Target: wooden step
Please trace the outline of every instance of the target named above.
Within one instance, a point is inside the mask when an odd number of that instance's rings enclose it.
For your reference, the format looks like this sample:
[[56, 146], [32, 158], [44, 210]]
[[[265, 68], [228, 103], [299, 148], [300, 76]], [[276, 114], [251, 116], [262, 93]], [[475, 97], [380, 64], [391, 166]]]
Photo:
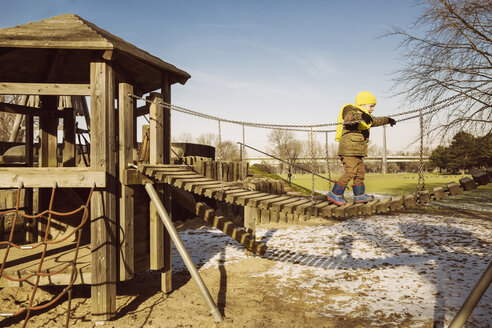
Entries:
[[216, 215], [215, 210], [206, 204], [202, 202], [198, 202], [196, 205], [196, 215], [203, 219], [206, 222], [212, 225], [226, 234], [244, 246], [249, 250], [261, 256], [265, 254], [267, 250], [266, 246], [263, 242], [259, 242], [255, 241], [253, 237], [246, 231], [235, 226], [233, 222], [225, 217]]

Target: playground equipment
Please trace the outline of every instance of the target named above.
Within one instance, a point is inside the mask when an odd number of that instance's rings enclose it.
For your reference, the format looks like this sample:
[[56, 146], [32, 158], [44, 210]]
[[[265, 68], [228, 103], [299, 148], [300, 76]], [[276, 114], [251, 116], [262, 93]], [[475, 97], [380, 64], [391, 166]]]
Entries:
[[[90, 226], [86, 273], [83, 283], [91, 284], [93, 321], [109, 321], [116, 313], [116, 282], [133, 278], [135, 273], [151, 268], [162, 272], [162, 289], [167, 292], [171, 291], [171, 243], [155, 208], [150, 202], [142, 185], [128, 185], [123, 182], [124, 171], [136, 159], [137, 147], [134, 129], [136, 116], [140, 114], [133, 99], [128, 97], [129, 93], [140, 95], [159, 89], [161, 94], [153, 93], [150, 98], [171, 101], [171, 85], [175, 83], [185, 84], [190, 75], [75, 15], [62, 15], [37, 22], [0, 30], [0, 95], [34, 95], [40, 98], [39, 108], [23, 105], [0, 104], [0, 110], [26, 115], [26, 167], [1, 167], [0, 172], [0, 188], [17, 188], [20, 184], [31, 193], [32, 188], [39, 189], [39, 206], [33, 212], [41, 212], [48, 207], [49, 193], [44, 188], [56, 187], [77, 192], [94, 188], [90, 209]], [[72, 110], [58, 108], [59, 98], [68, 96], [90, 97], [90, 160], [88, 167], [75, 167], [75, 118]], [[170, 163], [170, 112], [150, 105], [150, 164]], [[38, 167], [33, 166], [33, 116], [39, 117], [39, 131], [40, 145]], [[60, 118], [63, 122], [63, 163], [59, 168], [57, 161], [57, 132]], [[27, 242], [34, 242], [38, 233], [42, 235], [47, 228], [42, 224], [32, 229]], [[165, 206], [170, 205], [170, 191], [166, 186], [158, 190]], [[34, 201], [27, 198], [26, 205], [29, 213]], [[68, 285], [69, 279], [59, 279], [56, 284]], [[65, 198], [72, 193], [67, 191], [58, 193]], [[64, 222], [53, 222], [52, 227], [63, 226]]]
[[[219, 161], [204, 166], [202, 171], [195, 171], [186, 165], [171, 165], [171, 109], [218, 122], [220, 144], [221, 126], [224, 122], [242, 125], [243, 135], [242, 145], [246, 146], [243, 127], [283, 128], [308, 132], [312, 141], [313, 132], [331, 132], [317, 129], [331, 124], [285, 126], [231, 121], [195, 112], [171, 104], [171, 85], [175, 83], [185, 84], [190, 75], [84, 20], [76, 15], [62, 15], [38, 22], [0, 30], [0, 94], [26, 96], [26, 101], [19, 105], [0, 103], [0, 110], [26, 116], [25, 167], [0, 167], [0, 188], [25, 188], [24, 217], [49, 209], [49, 213], [60, 213], [50, 201], [55, 189], [62, 189], [57, 193], [65, 202], [73, 198], [85, 200], [80, 194], [89, 194], [86, 207], [90, 199], [90, 227], [87, 238], [90, 242], [81, 245], [75, 240], [67, 239], [63, 249], [53, 250], [53, 256], [71, 257], [67, 265], [56, 270], [55, 278], [43, 279], [43, 263], [49, 263], [52, 255], [46, 254], [22, 270], [12, 265], [6, 250], [1, 270], [0, 287], [11, 270], [20, 276], [37, 266], [36, 284], [53, 283], [70, 286], [77, 283], [91, 284], [92, 320], [97, 322], [111, 319], [116, 313], [116, 283], [134, 278], [136, 273], [149, 269], [162, 271], [161, 287], [164, 292], [171, 292], [171, 235], [216, 320], [222, 319], [215, 305], [173, 228], [171, 217], [171, 187], [219, 201], [244, 206], [246, 230], [239, 228], [203, 202], [192, 203], [193, 212], [226, 233], [252, 251], [262, 256], [267, 246], [254, 240], [254, 221], [270, 222], [305, 220], [312, 216], [334, 218], [389, 212], [455, 195], [491, 181], [492, 171], [480, 172], [473, 176], [431, 191], [419, 190], [414, 194], [372, 201], [366, 204], [350, 204], [340, 207], [314, 197], [300, 197], [251, 190], [246, 187], [246, 164], [226, 166], [219, 151]], [[56, 218], [50, 216], [48, 222], [30, 222], [24, 250], [33, 250], [39, 234], [41, 245], [46, 251], [51, 239], [49, 231], [69, 226], [58, 235], [79, 231], [79, 225], [64, 221], [61, 214]], [[90, 138], [90, 156], [84, 159], [85, 167], [75, 167], [76, 131], [74, 111], [69, 104], [83, 104], [85, 97], [90, 97], [90, 113], [85, 110], [88, 126], [82, 133]], [[137, 164], [136, 116], [149, 115], [148, 151], [144, 156], [149, 162]], [[39, 160], [36, 168], [33, 154], [34, 116], [39, 117]], [[60, 119], [63, 123], [63, 148], [61, 165], [57, 159], [57, 132]], [[229, 182], [225, 177], [231, 172], [242, 177], [240, 182]], [[33, 201], [33, 188], [38, 192], [39, 202]], [[22, 215], [18, 200], [14, 214]], [[136, 99], [144, 100], [146, 104], [138, 108]], [[206, 173], [209, 169], [214, 172], [214, 179]], [[39, 103], [33, 98], [25, 95], [39, 96]], [[14, 244], [9, 240], [7, 250]], [[428, 112], [436, 109], [429, 105]], [[63, 107], [60, 99], [65, 99]]]

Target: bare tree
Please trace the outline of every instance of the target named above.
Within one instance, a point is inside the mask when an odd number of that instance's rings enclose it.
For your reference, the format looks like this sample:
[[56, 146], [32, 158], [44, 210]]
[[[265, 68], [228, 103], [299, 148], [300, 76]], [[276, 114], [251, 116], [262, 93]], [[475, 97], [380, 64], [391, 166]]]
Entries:
[[222, 160], [229, 161], [239, 161], [240, 157], [239, 152], [239, 146], [231, 141], [227, 140], [228, 141], [223, 141], [220, 146], [221, 148], [222, 156]]
[[[301, 141], [295, 139], [293, 131], [274, 129], [268, 136], [268, 140], [272, 146], [270, 152], [277, 157], [292, 163], [296, 162], [302, 153], [303, 146]], [[280, 164], [280, 169], [283, 171], [285, 164]]]
[[[0, 141], [9, 141], [13, 130], [16, 119], [16, 115], [11, 113], [4, 112], [0, 112]], [[14, 104], [18, 104], [21, 96], [10, 96], [0, 95], [0, 102], [10, 103]], [[23, 136], [23, 131], [20, 132], [22, 133], [18, 133], [15, 141], [21, 141]]]
[[174, 142], [182, 142], [189, 143], [193, 142], [193, 138], [192, 134], [184, 132], [179, 135], [175, 137], [173, 135], [172, 140]]
[[491, 131], [492, 113], [491, 107], [492, 81], [492, 0], [421, 0], [416, 3], [425, 7], [425, 11], [408, 31], [395, 27], [388, 35], [402, 37], [400, 47], [405, 64], [403, 68], [395, 73], [395, 87], [401, 88], [398, 94], [407, 96], [408, 100], [420, 104], [441, 104], [425, 117], [427, 130], [431, 134], [441, 134], [441, 140], [457, 131], [466, 130], [485, 134]]
[[216, 145], [218, 141], [218, 137], [216, 134], [210, 133], [204, 133], [206, 134], [202, 134], [196, 138], [196, 142], [199, 144], [209, 145], [212, 146]]
[[308, 139], [304, 141], [303, 146], [302, 152], [302, 156], [306, 158], [311, 158], [313, 155], [315, 158], [324, 157], [325, 157], [325, 150], [324, 146], [322, 146], [320, 142], [318, 142], [315, 138], [312, 143], [309, 137]]

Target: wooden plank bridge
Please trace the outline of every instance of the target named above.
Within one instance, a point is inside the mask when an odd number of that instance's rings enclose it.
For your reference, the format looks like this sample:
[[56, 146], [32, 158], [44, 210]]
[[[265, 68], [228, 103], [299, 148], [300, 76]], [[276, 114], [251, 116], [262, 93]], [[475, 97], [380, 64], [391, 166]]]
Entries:
[[142, 164], [130, 175], [135, 179], [147, 179], [156, 183], [165, 183], [192, 193], [228, 203], [251, 207], [259, 212], [260, 222], [296, 221], [300, 218], [307, 219], [311, 217], [334, 218], [343, 218], [361, 215], [368, 215], [385, 213], [413, 207], [422, 204], [460, 194], [464, 191], [475, 189], [479, 185], [485, 185], [492, 181], [492, 171], [490, 167], [487, 171], [478, 171], [470, 177], [461, 178], [458, 182], [447, 183], [444, 187], [435, 187], [432, 191], [424, 190], [419, 193], [376, 199], [366, 204], [358, 204], [348, 203], [344, 206], [337, 206], [330, 202], [324, 196], [312, 198], [308, 197], [270, 194], [246, 189], [241, 187], [241, 183], [223, 183], [203, 176], [195, 172], [189, 167], [185, 165], [150, 165]]

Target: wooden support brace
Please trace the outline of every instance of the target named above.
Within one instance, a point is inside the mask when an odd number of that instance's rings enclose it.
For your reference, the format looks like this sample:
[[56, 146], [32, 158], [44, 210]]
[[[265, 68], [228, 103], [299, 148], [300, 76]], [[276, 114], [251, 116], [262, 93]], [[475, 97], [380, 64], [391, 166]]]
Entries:
[[287, 204], [283, 206], [283, 211], [287, 213], [291, 213], [295, 212], [296, 208], [299, 206], [301, 206], [310, 202], [310, 200], [306, 199], [301, 199], [301, 200], [291, 203]]
[[[117, 254], [118, 235], [117, 228], [117, 184], [112, 180], [117, 176], [116, 169], [115, 143], [116, 139], [114, 127], [115, 117], [114, 102], [115, 98], [114, 75], [110, 65], [102, 61], [97, 61], [90, 64], [91, 71], [90, 75], [91, 85], [91, 116], [92, 120], [91, 133], [91, 169], [106, 173], [108, 183], [104, 189], [98, 190], [92, 195], [91, 206], [91, 287], [92, 309], [91, 316], [93, 321], [103, 321], [111, 319], [116, 313], [116, 297], [117, 267], [119, 263], [119, 258]], [[63, 94], [75, 95], [67, 90]]]
[[[226, 201], [230, 203], [235, 204], [238, 200], [238, 199], [242, 198], [244, 199], [245, 197], [257, 195], [257, 192], [253, 191], [248, 191], [244, 190], [240, 193], [227, 194], [226, 197]], [[242, 205], [244, 204], [239, 204]]]
[[345, 205], [343, 206], [337, 206], [334, 210], [334, 216], [337, 218], [344, 218], [346, 214], [346, 209], [351, 205]]
[[200, 182], [191, 184], [189, 188], [185, 189], [185, 190], [190, 191], [198, 195], [203, 195], [203, 194], [207, 189], [208, 188], [213, 188], [220, 187], [220, 183], [215, 182], [212, 180], [208, 181], [210, 182]]
[[288, 221], [288, 213], [284, 212], [286, 211], [281, 211], [279, 214], [279, 222], [282, 222], [287, 223]]
[[462, 190], [459, 185], [455, 182], [449, 182], [451, 183], [447, 183], [447, 185], [446, 185], [451, 195], [452, 196], [457, 195], [462, 193]]
[[472, 190], [477, 188], [477, 184], [474, 179], [467, 177], [466, 177], [459, 180], [461, 187], [466, 191]]
[[249, 200], [247, 205], [254, 207], [259, 207], [260, 202], [262, 201], [275, 199], [281, 197], [277, 195], [268, 195], [262, 197], [251, 199]]
[[416, 198], [415, 194], [409, 194], [404, 197], [404, 206], [407, 208], [411, 208], [416, 206]]
[[434, 198], [435, 200], [439, 200], [442, 199], [447, 198], [447, 194], [446, 193], [442, 187], [434, 187], [433, 190]]
[[322, 209], [322, 213], [323, 217], [328, 218], [332, 218], [335, 212], [335, 209], [339, 207], [338, 206], [333, 204], [327, 206]]
[[270, 221], [270, 211], [265, 209], [260, 209], [260, 222], [263, 223], [269, 223]]
[[277, 202], [291, 199], [293, 197], [287, 196], [279, 196], [276, 198], [268, 200], [264, 200], [260, 202], [259, 207], [262, 209], [269, 209], [273, 204]]
[[389, 205], [392, 200], [392, 197], [387, 197], [389, 198], [383, 198], [376, 206], [376, 213], [385, 213], [389, 211]]
[[312, 202], [310, 201], [308, 202], [303, 204], [296, 207], [295, 212], [295, 213], [300, 215], [304, 215], [309, 214], [312, 206]]
[[403, 205], [405, 200], [403, 194], [402, 196], [398, 196], [393, 199], [390, 203], [390, 207], [391, 211], [393, 211], [400, 210], [402, 206]]
[[322, 201], [318, 203], [313, 207], [313, 211], [312, 215], [317, 217], [322, 216], [321, 212], [324, 207], [329, 206], [329, 203], [326, 201]]
[[128, 117], [133, 117], [133, 113], [134, 103], [133, 99], [127, 96], [128, 93], [133, 93], [133, 87], [126, 83], [119, 83], [119, 90], [118, 114], [119, 126], [118, 137], [119, 143], [118, 147], [119, 151], [119, 176], [120, 180], [119, 203], [119, 236], [120, 244], [119, 254], [120, 258], [119, 269], [119, 275], [121, 282], [133, 278], [135, 271], [134, 259], [135, 255], [134, 249], [135, 245], [134, 232], [134, 189], [124, 183], [125, 172], [128, 164], [133, 162], [134, 141], [133, 130], [133, 120], [129, 120]]
[[361, 214], [364, 215], [371, 215], [376, 209], [377, 203], [379, 203], [379, 200], [375, 199], [375, 200], [369, 202], [361, 207]]
[[259, 255], [264, 255], [267, 249], [265, 244], [261, 242], [256, 242], [252, 236], [245, 230], [239, 229], [235, 226], [233, 222], [221, 216], [217, 216], [214, 210], [210, 207], [204, 203], [198, 202], [196, 205], [196, 215], [202, 218], [206, 222], [214, 226], [222, 231], [243, 245], [248, 249], [253, 252]]
[[12, 83], [0, 82], [0, 94], [13, 95], [49, 95], [56, 96], [58, 95], [63, 96], [67, 95], [78, 96], [91, 96], [91, 84], [67, 84], [45, 83]]
[[356, 216], [360, 214], [361, 213], [361, 209], [364, 204], [362, 203], [360, 204], [356, 204], [351, 206], [347, 208], [347, 215], [350, 216]]
[[280, 211], [284, 208], [284, 206], [291, 203], [295, 203], [299, 201], [299, 198], [293, 197], [289, 197], [291, 198], [285, 199], [286, 200], [276, 202], [271, 205], [272, 209], [279, 212]]
[[[485, 185], [491, 182], [492, 182], [492, 176], [488, 173], [485, 171], [473, 171], [472, 174], [473, 180], [479, 185]], [[492, 174], [492, 169], [491, 172]]]
[[270, 211], [270, 222], [274, 223], [278, 223], [280, 220], [280, 215], [279, 211], [272, 209]]
[[269, 195], [265, 193], [261, 193], [254, 191], [250, 191], [255, 194], [253, 194], [246, 196], [242, 195], [237, 197], [237, 198], [235, 201], [236, 204], [244, 206], [249, 203], [250, 200], [253, 199], [264, 197]]
[[424, 190], [420, 192], [418, 197], [420, 204], [424, 205], [425, 204], [429, 203], [431, 201], [430, 192], [428, 190]]
[[191, 183], [198, 182], [204, 182], [208, 180], [209, 181], [207, 178], [196, 176], [198, 177], [183, 178], [179, 178], [174, 181], [174, 186], [186, 190], [186, 185]]

